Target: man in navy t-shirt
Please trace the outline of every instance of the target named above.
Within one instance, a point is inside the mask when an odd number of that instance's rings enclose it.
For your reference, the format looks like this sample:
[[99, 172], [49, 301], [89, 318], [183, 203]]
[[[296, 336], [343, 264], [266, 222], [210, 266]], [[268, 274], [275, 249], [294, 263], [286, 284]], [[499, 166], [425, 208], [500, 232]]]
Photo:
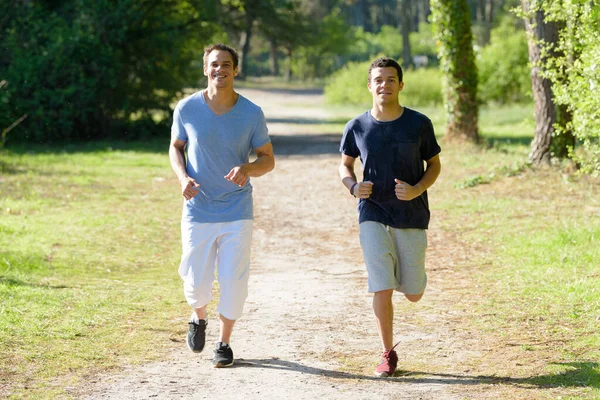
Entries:
[[[397, 62], [389, 58], [378, 58], [371, 64], [368, 74], [368, 86], [373, 98], [373, 106], [370, 110], [348, 122], [345, 128], [340, 147], [342, 157], [339, 173], [343, 183], [354, 197], [359, 198], [358, 210], [359, 214], [360, 240], [368, 274], [368, 291], [374, 293], [373, 306], [383, 350], [382, 360], [375, 370], [376, 375], [382, 377], [392, 376], [396, 369], [398, 359], [393, 342], [393, 310], [392, 297], [394, 290], [401, 291], [410, 302], [418, 302], [424, 293], [427, 281], [424, 265], [427, 242], [426, 232], [430, 217], [426, 190], [436, 181], [441, 169], [439, 154], [441, 150], [436, 140], [431, 120], [424, 115], [399, 104], [398, 95], [404, 86], [402, 69]], [[355, 160], [360, 157], [363, 167], [363, 181], [358, 182], [354, 170]]]

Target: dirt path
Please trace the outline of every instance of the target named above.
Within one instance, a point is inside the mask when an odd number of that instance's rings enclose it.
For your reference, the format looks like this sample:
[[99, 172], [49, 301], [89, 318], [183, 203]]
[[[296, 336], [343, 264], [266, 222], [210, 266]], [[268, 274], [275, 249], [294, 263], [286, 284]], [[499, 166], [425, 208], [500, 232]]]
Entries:
[[[371, 310], [371, 298], [366, 292], [366, 278], [358, 240], [355, 201], [344, 189], [337, 176], [339, 132], [314, 132], [315, 123], [328, 117], [324, 107], [316, 108], [314, 104], [322, 104], [322, 96], [310, 92], [295, 94], [273, 91], [241, 90], [245, 95], [263, 107], [267, 117], [277, 156], [275, 172], [254, 180], [256, 217], [250, 293], [243, 318], [237, 324], [232, 343], [236, 358], [236, 368], [214, 370], [211, 366], [212, 346], [218, 334], [217, 318], [213, 315], [208, 328], [207, 350], [199, 355], [190, 353], [182, 342], [168, 361], [130, 369], [117, 376], [103, 376], [91, 389], [90, 399], [212, 399], [243, 398], [248, 400], [281, 398], [294, 399], [420, 399], [509, 398], [499, 395], [500, 388], [473, 374], [473, 364], [484, 355], [482, 341], [466, 331], [457, 328], [463, 306], [453, 290], [468, 283], [447, 264], [460, 262], [460, 245], [436, 228], [436, 214], [430, 230], [428, 259], [429, 285], [425, 298], [417, 305], [403, 305], [404, 312], [397, 312], [395, 330], [399, 346], [401, 374], [386, 380], [375, 379], [371, 374], [379, 355], [379, 343]], [[394, 302], [403, 302], [399, 295]]]

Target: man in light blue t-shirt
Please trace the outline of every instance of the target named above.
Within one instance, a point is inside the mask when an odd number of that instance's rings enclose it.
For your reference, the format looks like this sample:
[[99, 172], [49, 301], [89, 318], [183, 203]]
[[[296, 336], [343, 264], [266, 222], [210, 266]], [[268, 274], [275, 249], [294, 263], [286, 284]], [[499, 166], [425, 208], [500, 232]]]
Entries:
[[[218, 309], [220, 320], [220, 337], [214, 350], [213, 365], [218, 368], [234, 365], [233, 353], [229, 345], [234, 323], [240, 317], [247, 294], [253, 217], [252, 188], [249, 178], [262, 176], [274, 168], [274, 155], [263, 112], [259, 107], [234, 91], [234, 78], [238, 72], [238, 55], [234, 49], [221, 43], [206, 48], [204, 52], [204, 73], [208, 79], [207, 88], [180, 101], [174, 111], [169, 154], [171, 165], [181, 183], [184, 201], [181, 225], [183, 252], [179, 273], [183, 280], [186, 300], [193, 309], [187, 336], [187, 345], [193, 352], [200, 352], [204, 349], [207, 320], [206, 307], [212, 297], [212, 287], [217, 267], [220, 292]], [[257, 155], [256, 161], [248, 162], [251, 150]]]

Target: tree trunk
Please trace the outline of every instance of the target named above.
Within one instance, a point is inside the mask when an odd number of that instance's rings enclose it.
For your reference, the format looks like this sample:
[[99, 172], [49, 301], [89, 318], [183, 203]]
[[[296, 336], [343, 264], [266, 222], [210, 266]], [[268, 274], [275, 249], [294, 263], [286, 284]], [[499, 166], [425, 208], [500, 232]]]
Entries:
[[494, 7], [493, 0], [485, 0], [483, 11], [483, 33], [482, 42], [484, 46], [488, 45], [490, 43], [491, 35], [491, 30], [493, 25], [494, 13]]
[[478, 131], [477, 72], [473, 49], [473, 41], [469, 8], [466, 0], [431, 0], [432, 19], [436, 33], [436, 38], [439, 44], [439, 54], [442, 70], [444, 74], [444, 101], [446, 110], [447, 122], [446, 139], [453, 141], [469, 141], [477, 143], [480, 139]]
[[431, 13], [430, 1], [424, 1], [423, 10], [423, 22], [427, 22]]
[[366, 32], [367, 28], [367, 9], [366, 0], [359, 0], [350, 8], [352, 24], [353, 25], [362, 27]]
[[400, 13], [401, 17], [401, 28], [403, 40], [403, 48], [402, 52], [403, 64], [405, 68], [413, 66], [412, 54], [410, 45], [411, 19], [411, 0], [402, 0], [401, 5]]
[[245, 29], [240, 35], [240, 50], [238, 53], [239, 58], [238, 67], [238, 79], [245, 80], [246, 76], [245, 70], [246, 58], [248, 56], [250, 48], [250, 42], [252, 34], [252, 29], [254, 18], [250, 15], [246, 15], [246, 24]]
[[284, 75], [284, 79], [289, 82], [291, 80], [292, 76], [291, 66], [292, 62], [292, 51], [291, 47], [286, 49], [287, 54], [285, 66]]
[[278, 48], [276, 40], [272, 37], [270, 40], [270, 49], [269, 53], [270, 63], [270, 72], [272, 76], [278, 76], [279, 74], [279, 65], [277, 55], [277, 50]]
[[540, 10], [529, 15], [531, 9], [529, 0], [522, 0], [522, 5], [526, 14], [525, 24], [528, 35], [529, 60], [532, 66], [531, 71], [531, 77], [535, 111], [536, 126], [529, 159], [532, 164], [537, 165], [550, 163], [552, 138], [555, 123], [557, 119], [556, 108], [553, 98], [551, 82], [541, 76], [541, 64], [543, 61], [539, 41], [542, 40], [547, 43], [555, 43], [558, 36], [558, 31], [554, 23], [548, 23], [544, 21], [544, 12]]
[[421, 12], [420, 8], [421, 8], [420, 4], [420, 0], [413, 2], [413, 6], [411, 10], [412, 12], [412, 27], [414, 32], [418, 32], [419, 30], [419, 25], [421, 21]]

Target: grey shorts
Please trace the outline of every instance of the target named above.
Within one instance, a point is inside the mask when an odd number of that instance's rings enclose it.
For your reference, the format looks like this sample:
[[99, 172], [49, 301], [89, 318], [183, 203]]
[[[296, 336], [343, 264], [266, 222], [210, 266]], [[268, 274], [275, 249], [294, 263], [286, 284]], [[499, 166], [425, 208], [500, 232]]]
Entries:
[[425, 270], [425, 254], [427, 246], [427, 239], [426, 230], [420, 229], [396, 229], [377, 222], [365, 221], [360, 224], [360, 241], [368, 274], [368, 291], [372, 293], [384, 290], [394, 289], [403, 293], [415, 295], [423, 293], [427, 283], [427, 278]]

